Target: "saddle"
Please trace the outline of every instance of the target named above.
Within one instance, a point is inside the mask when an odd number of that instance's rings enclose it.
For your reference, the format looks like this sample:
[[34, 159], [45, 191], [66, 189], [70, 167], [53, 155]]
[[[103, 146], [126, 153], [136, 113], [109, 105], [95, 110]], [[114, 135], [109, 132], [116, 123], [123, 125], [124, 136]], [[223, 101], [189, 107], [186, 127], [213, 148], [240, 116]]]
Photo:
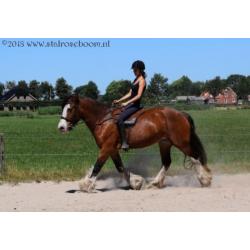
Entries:
[[[105, 122], [109, 120], [113, 120], [116, 121], [120, 114], [124, 109], [122, 107], [119, 107], [115, 108], [111, 108], [110, 110], [98, 124], [100, 125]], [[126, 127], [134, 126], [136, 124], [137, 120], [141, 114], [143, 114], [145, 110], [143, 107], [139, 107], [141, 108], [133, 114], [126, 120], [125, 119], [124, 123]]]

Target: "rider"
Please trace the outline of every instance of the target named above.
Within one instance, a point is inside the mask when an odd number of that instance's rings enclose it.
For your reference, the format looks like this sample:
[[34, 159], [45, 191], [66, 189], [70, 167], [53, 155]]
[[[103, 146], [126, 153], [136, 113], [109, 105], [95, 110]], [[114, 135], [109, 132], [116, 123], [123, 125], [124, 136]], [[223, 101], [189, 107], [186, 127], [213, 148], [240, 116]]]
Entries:
[[146, 88], [146, 80], [145, 82], [146, 75], [145, 70], [145, 66], [144, 62], [138, 60], [134, 62], [133, 63], [131, 69], [133, 69], [133, 71], [136, 77], [133, 82], [131, 88], [128, 93], [119, 99], [112, 102], [115, 104], [126, 100], [128, 100], [120, 105], [124, 107], [126, 107], [125, 108], [119, 116], [118, 121], [117, 119], [117, 124], [120, 136], [122, 143], [121, 148], [127, 150], [129, 147], [128, 143], [127, 145], [126, 136], [124, 122], [127, 118], [140, 109], [140, 102], [143, 94]]

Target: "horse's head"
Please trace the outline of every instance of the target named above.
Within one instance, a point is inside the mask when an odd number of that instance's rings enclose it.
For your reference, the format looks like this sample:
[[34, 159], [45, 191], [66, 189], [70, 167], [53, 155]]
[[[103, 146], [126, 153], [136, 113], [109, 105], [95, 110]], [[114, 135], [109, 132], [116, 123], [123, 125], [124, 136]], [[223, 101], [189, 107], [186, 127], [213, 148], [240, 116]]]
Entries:
[[79, 108], [79, 97], [76, 95], [72, 95], [64, 100], [62, 107], [62, 113], [61, 118], [58, 124], [58, 129], [62, 132], [67, 132], [71, 130], [77, 123], [80, 119]]

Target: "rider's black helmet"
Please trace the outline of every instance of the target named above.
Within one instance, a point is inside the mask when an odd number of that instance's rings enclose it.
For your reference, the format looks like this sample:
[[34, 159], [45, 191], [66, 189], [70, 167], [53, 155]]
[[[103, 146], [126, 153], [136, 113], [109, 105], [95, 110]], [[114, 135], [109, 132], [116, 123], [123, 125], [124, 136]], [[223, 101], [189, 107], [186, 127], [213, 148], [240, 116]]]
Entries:
[[139, 69], [140, 71], [144, 71], [145, 69], [145, 65], [143, 61], [138, 60], [134, 62], [133, 61], [131, 68], [132, 69]]

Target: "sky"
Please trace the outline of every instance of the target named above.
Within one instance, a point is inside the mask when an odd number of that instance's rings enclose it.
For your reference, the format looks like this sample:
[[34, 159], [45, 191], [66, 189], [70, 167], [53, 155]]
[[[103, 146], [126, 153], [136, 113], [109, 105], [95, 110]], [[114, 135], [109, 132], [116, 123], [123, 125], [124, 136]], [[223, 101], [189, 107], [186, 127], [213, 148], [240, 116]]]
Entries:
[[[77, 38], [67, 39], [0, 39], [0, 82], [25, 80], [28, 82], [34, 79], [41, 81], [48, 81], [54, 85], [56, 81], [59, 77], [64, 77], [68, 83], [75, 87], [85, 84], [91, 80], [95, 82], [103, 95], [106, 88], [111, 81], [123, 79], [134, 80], [134, 75], [130, 68], [133, 61], [139, 59], [145, 62], [148, 82], [154, 73], [160, 73], [169, 79], [169, 84], [184, 75], [188, 76], [192, 81], [201, 81], [211, 79], [217, 76], [226, 77], [231, 74], [237, 74], [250, 75], [250, 39], [156, 39], [152, 38], [146, 39], [110, 39], [106, 38], [94, 39], [81, 39]], [[80, 40], [83, 42], [110, 41], [110, 47], [36, 47], [28, 47], [27, 42], [35, 41], [44, 42], [59, 41], [64, 42], [77, 42]]]

